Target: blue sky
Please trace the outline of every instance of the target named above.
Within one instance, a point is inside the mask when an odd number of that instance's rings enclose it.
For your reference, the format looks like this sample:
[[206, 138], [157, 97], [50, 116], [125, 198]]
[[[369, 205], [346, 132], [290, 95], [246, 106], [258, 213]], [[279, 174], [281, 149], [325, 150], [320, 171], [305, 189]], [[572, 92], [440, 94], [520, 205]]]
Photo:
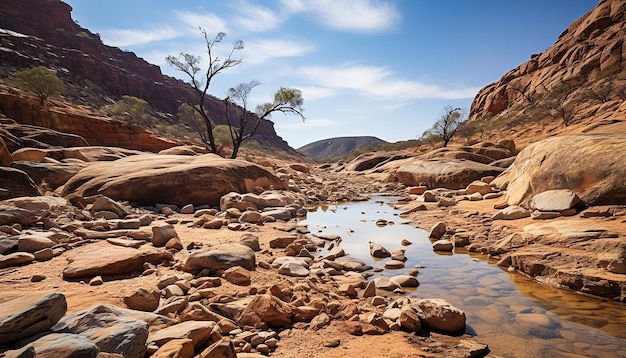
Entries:
[[282, 86], [299, 88], [303, 92], [306, 121], [280, 114], [272, 117], [277, 133], [294, 148], [322, 139], [343, 136], [375, 136], [390, 142], [417, 138], [439, 118], [447, 105], [469, 109], [473, 98], [482, 87], [497, 80], [508, 71], [528, 60], [532, 54], [545, 51], [572, 22], [594, 7], [598, 0], [388, 0], [237, 0], [227, 1], [205, 0], [63, 0], [73, 7], [72, 17], [82, 26], [100, 35], [105, 44], [134, 52], [147, 61], [161, 67], [163, 73], [186, 80], [183, 75], [166, 64], [165, 57], [183, 52], [206, 57], [204, 40], [197, 26], [202, 26], [209, 34], [226, 33], [222, 46], [216, 48], [217, 54], [224, 57], [235, 40], [244, 40], [245, 46], [241, 53], [245, 62], [215, 77], [208, 92], [222, 98], [230, 87], [253, 80], [261, 82], [250, 98], [251, 106], [271, 100], [273, 93]]

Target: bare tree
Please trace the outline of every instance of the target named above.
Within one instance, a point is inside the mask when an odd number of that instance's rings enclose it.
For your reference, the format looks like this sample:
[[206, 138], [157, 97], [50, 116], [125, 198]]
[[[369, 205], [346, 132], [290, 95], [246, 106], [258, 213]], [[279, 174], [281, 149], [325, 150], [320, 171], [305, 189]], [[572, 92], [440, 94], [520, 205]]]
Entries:
[[522, 86], [519, 82], [516, 84], [508, 86], [509, 89], [520, 94], [522, 98], [528, 102], [530, 104], [534, 103], [535, 97], [535, 91], [530, 91], [531, 82], [529, 82], [526, 86]]
[[562, 83], [550, 91], [547, 90], [542, 102], [542, 105], [546, 112], [553, 117], [561, 120], [566, 127], [569, 125], [575, 116], [574, 105], [572, 101], [573, 97], [578, 93], [579, 84], [577, 81], [571, 80]]
[[452, 138], [458, 130], [461, 123], [463, 122], [464, 112], [461, 108], [454, 108], [448, 105], [444, 109], [444, 113], [440, 119], [436, 121], [431, 129], [428, 134], [436, 136], [440, 138], [443, 142], [443, 147], [446, 147]]
[[210, 39], [205, 29], [199, 28], [205, 39], [208, 60], [206, 72], [201, 77], [200, 57], [185, 53], [180, 53], [178, 57], [172, 56], [167, 56], [166, 60], [169, 65], [173, 66], [187, 75], [191, 81], [191, 85], [199, 96], [199, 102], [197, 106], [191, 106], [203, 119], [206, 130], [206, 136], [201, 136], [208, 149], [217, 154], [219, 151], [213, 133], [214, 124], [205, 106], [205, 102], [210, 84], [215, 76], [227, 69], [238, 65], [242, 62], [242, 58], [235, 55], [244, 47], [243, 41], [239, 40], [235, 41], [227, 57], [219, 57], [214, 54], [214, 49], [215, 45], [222, 41], [226, 34], [222, 32], [218, 33], [213, 39]]
[[[273, 113], [278, 112], [285, 114], [294, 114], [300, 117], [304, 122], [303, 107], [302, 109], [303, 99], [302, 94], [300, 90], [293, 88], [281, 88], [275, 93], [273, 102], [268, 102], [257, 106], [254, 114], [248, 110], [248, 101], [250, 94], [254, 88], [261, 84], [257, 80], [246, 83], [242, 83], [230, 89], [224, 101], [227, 121], [233, 146], [232, 159], [236, 158], [242, 143], [255, 135], [258, 128], [262, 121], [270, 118]], [[240, 111], [232, 110], [237, 105], [243, 109]], [[233, 113], [236, 113], [236, 118], [231, 117]]]

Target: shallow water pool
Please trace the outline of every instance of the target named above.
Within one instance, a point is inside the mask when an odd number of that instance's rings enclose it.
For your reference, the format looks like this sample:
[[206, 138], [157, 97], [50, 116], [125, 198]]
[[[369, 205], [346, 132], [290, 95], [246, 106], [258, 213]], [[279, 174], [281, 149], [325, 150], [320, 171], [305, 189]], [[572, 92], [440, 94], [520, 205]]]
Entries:
[[[375, 259], [369, 255], [369, 240], [391, 249], [405, 248], [407, 260], [405, 268], [396, 270], [387, 269], [374, 275], [392, 276], [406, 273], [410, 268], [419, 267], [419, 288], [406, 292], [410, 296], [424, 298], [443, 298], [466, 312], [468, 328], [466, 332], [476, 336], [476, 340], [489, 345], [492, 354], [503, 357], [626, 357], [626, 305], [541, 285], [519, 274], [506, 272], [487, 260], [486, 256], [469, 254], [465, 251], [445, 254], [433, 253], [427, 232], [407, 224], [389, 204], [394, 198], [381, 196], [365, 202], [324, 206], [312, 211], [302, 223], [308, 225], [312, 233], [318, 231], [339, 234], [342, 239], [340, 246], [350, 255], [358, 258], [375, 267], [383, 267], [386, 260]], [[390, 224], [383, 226], [375, 225], [378, 219], [386, 219]], [[407, 246], [400, 245], [404, 238], [413, 243]]]

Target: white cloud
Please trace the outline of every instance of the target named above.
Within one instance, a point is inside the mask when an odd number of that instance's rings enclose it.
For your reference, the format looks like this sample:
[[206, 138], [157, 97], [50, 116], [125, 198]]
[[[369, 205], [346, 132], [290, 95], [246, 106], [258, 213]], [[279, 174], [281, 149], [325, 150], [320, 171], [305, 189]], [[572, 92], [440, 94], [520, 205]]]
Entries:
[[331, 28], [338, 30], [356, 32], [366, 32], [364, 33], [383, 31], [393, 28], [400, 20], [401, 16], [398, 10], [394, 5], [387, 2], [372, 0], [282, 0], [283, 5], [289, 12], [296, 13], [309, 13], [316, 17], [318, 21]]
[[300, 73], [306, 79], [319, 86], [331, 89], [353, 91], [360, 95], [400, 100], [427, 98], [458, 99], [474, 97], [480, 88], [458, 88], [450, 89], [435, 85], [401, 79], [394, 76], [394, 73], [383, 67], [379, 67], [356, 65], [346, 65], [338, 67], [321, 67], [313, 66], [303, 68]]
[[258, 40], [245, 43], [245, 47], [243, 51], [246, 63], [255, 64], [263, 63], [273, 58], [284, 57], [294, 57], [301, 56], [314, 50], [315, 46], [307, 42], [298, 40], [276, 39], [265, 39], [263, 40]]
[[121, 47], [144, 45], [156, 41], [160, 41], [172, 39], [180, 36], [181, 32], [170, 27], [163, 27], [161, 28], [156, 28], [147, 30], [137, 29], [110, 29], [102, 31], [102, 36], [103, 42], [110, 46]]
[[335, 89], [327, 87], [311, 86], [295, 86], [302, 91], [303, 96], [305, 103], [309, 101], [313, 101], [317, 100], [331, 97], [336, 95], [338, 93]]
[[283, 21], [280, 15], [265, 7], [254, 5], [247, 2], [239, 2], [232, 8], [239, 13], [234, 16], [234, 21], [238, 26], [238, 27], [251, 32], [262, 32], [276, 29]]

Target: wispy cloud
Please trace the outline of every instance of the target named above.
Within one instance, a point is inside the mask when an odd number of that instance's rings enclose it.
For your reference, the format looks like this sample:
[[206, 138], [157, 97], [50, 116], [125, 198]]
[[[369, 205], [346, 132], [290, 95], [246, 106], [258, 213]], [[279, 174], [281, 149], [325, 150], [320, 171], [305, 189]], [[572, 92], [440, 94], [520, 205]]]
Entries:
[[176, 12], [176, 19], [188, 30], [186, 32], [197, 33], [199, 27], [205, 28], [208, 34], [216, 34], [219, 32], [228, 32], [227, 23], [225, 20], [212, 13], [199, 13], [184, 11]]
[[390, 3], [372, 0], [282, 0], [283, 5], [289, 12], [296, 13], [307, 13], [311, 14], [319, 21], [325, 25], [333, 29], [345, 31], [369, 33], [388, 30], [392, 28], [400, 21], [401, 17], [400, 13], [396, 7]]
[[233, 9], [237, 12], [232, 21], [239, 26], [237, 27], [251, 32], [263, 32], [276, 29], [284, 20], [279, 14], [266, 7], [256, 5], [246, 2], [237, 2]]
[[357, 65], [345, 65], [338, 67], [323, 67], [313, 66], [303, 68], [300, 73], [304, 78], [314, 83], [314, 85], [337, 90], [354, 92], [360, 95], [379, 97], [390, 99], [401, 100], [431, 98], [453, 99], [468, 98], [474, 97], [480, 88], [446, 88], [441, 86], [412, 81], [399, 78], [391, 71], [384, 67], [380, 67]]
[[336, 95], [337, 91], [334, 88], [315, 86], [298, 86], [297, 88], [302, 91], [303, 97], [306, 102], [311, 101], [332, 97]]
[[273, 58], [286, 57], [295, 57], [304, 55], [314, 50], [315, 46], [312, 44], [302, 40], [276, 39], [262, 39], [245, 43], [244, 53], [246, 63], [255, 64], [263, 63]]
[[104, 43], [112, 46], [121, 47], [135, 46], [144, 45], [156, 41], [160, 41], [172, 39], [181, 36], [181, 31], [169, 27], [164, 27], [160, 28], [157, 28], [145, 30], [141, 29], [111, 29], [103, 31], [102, 37]]

